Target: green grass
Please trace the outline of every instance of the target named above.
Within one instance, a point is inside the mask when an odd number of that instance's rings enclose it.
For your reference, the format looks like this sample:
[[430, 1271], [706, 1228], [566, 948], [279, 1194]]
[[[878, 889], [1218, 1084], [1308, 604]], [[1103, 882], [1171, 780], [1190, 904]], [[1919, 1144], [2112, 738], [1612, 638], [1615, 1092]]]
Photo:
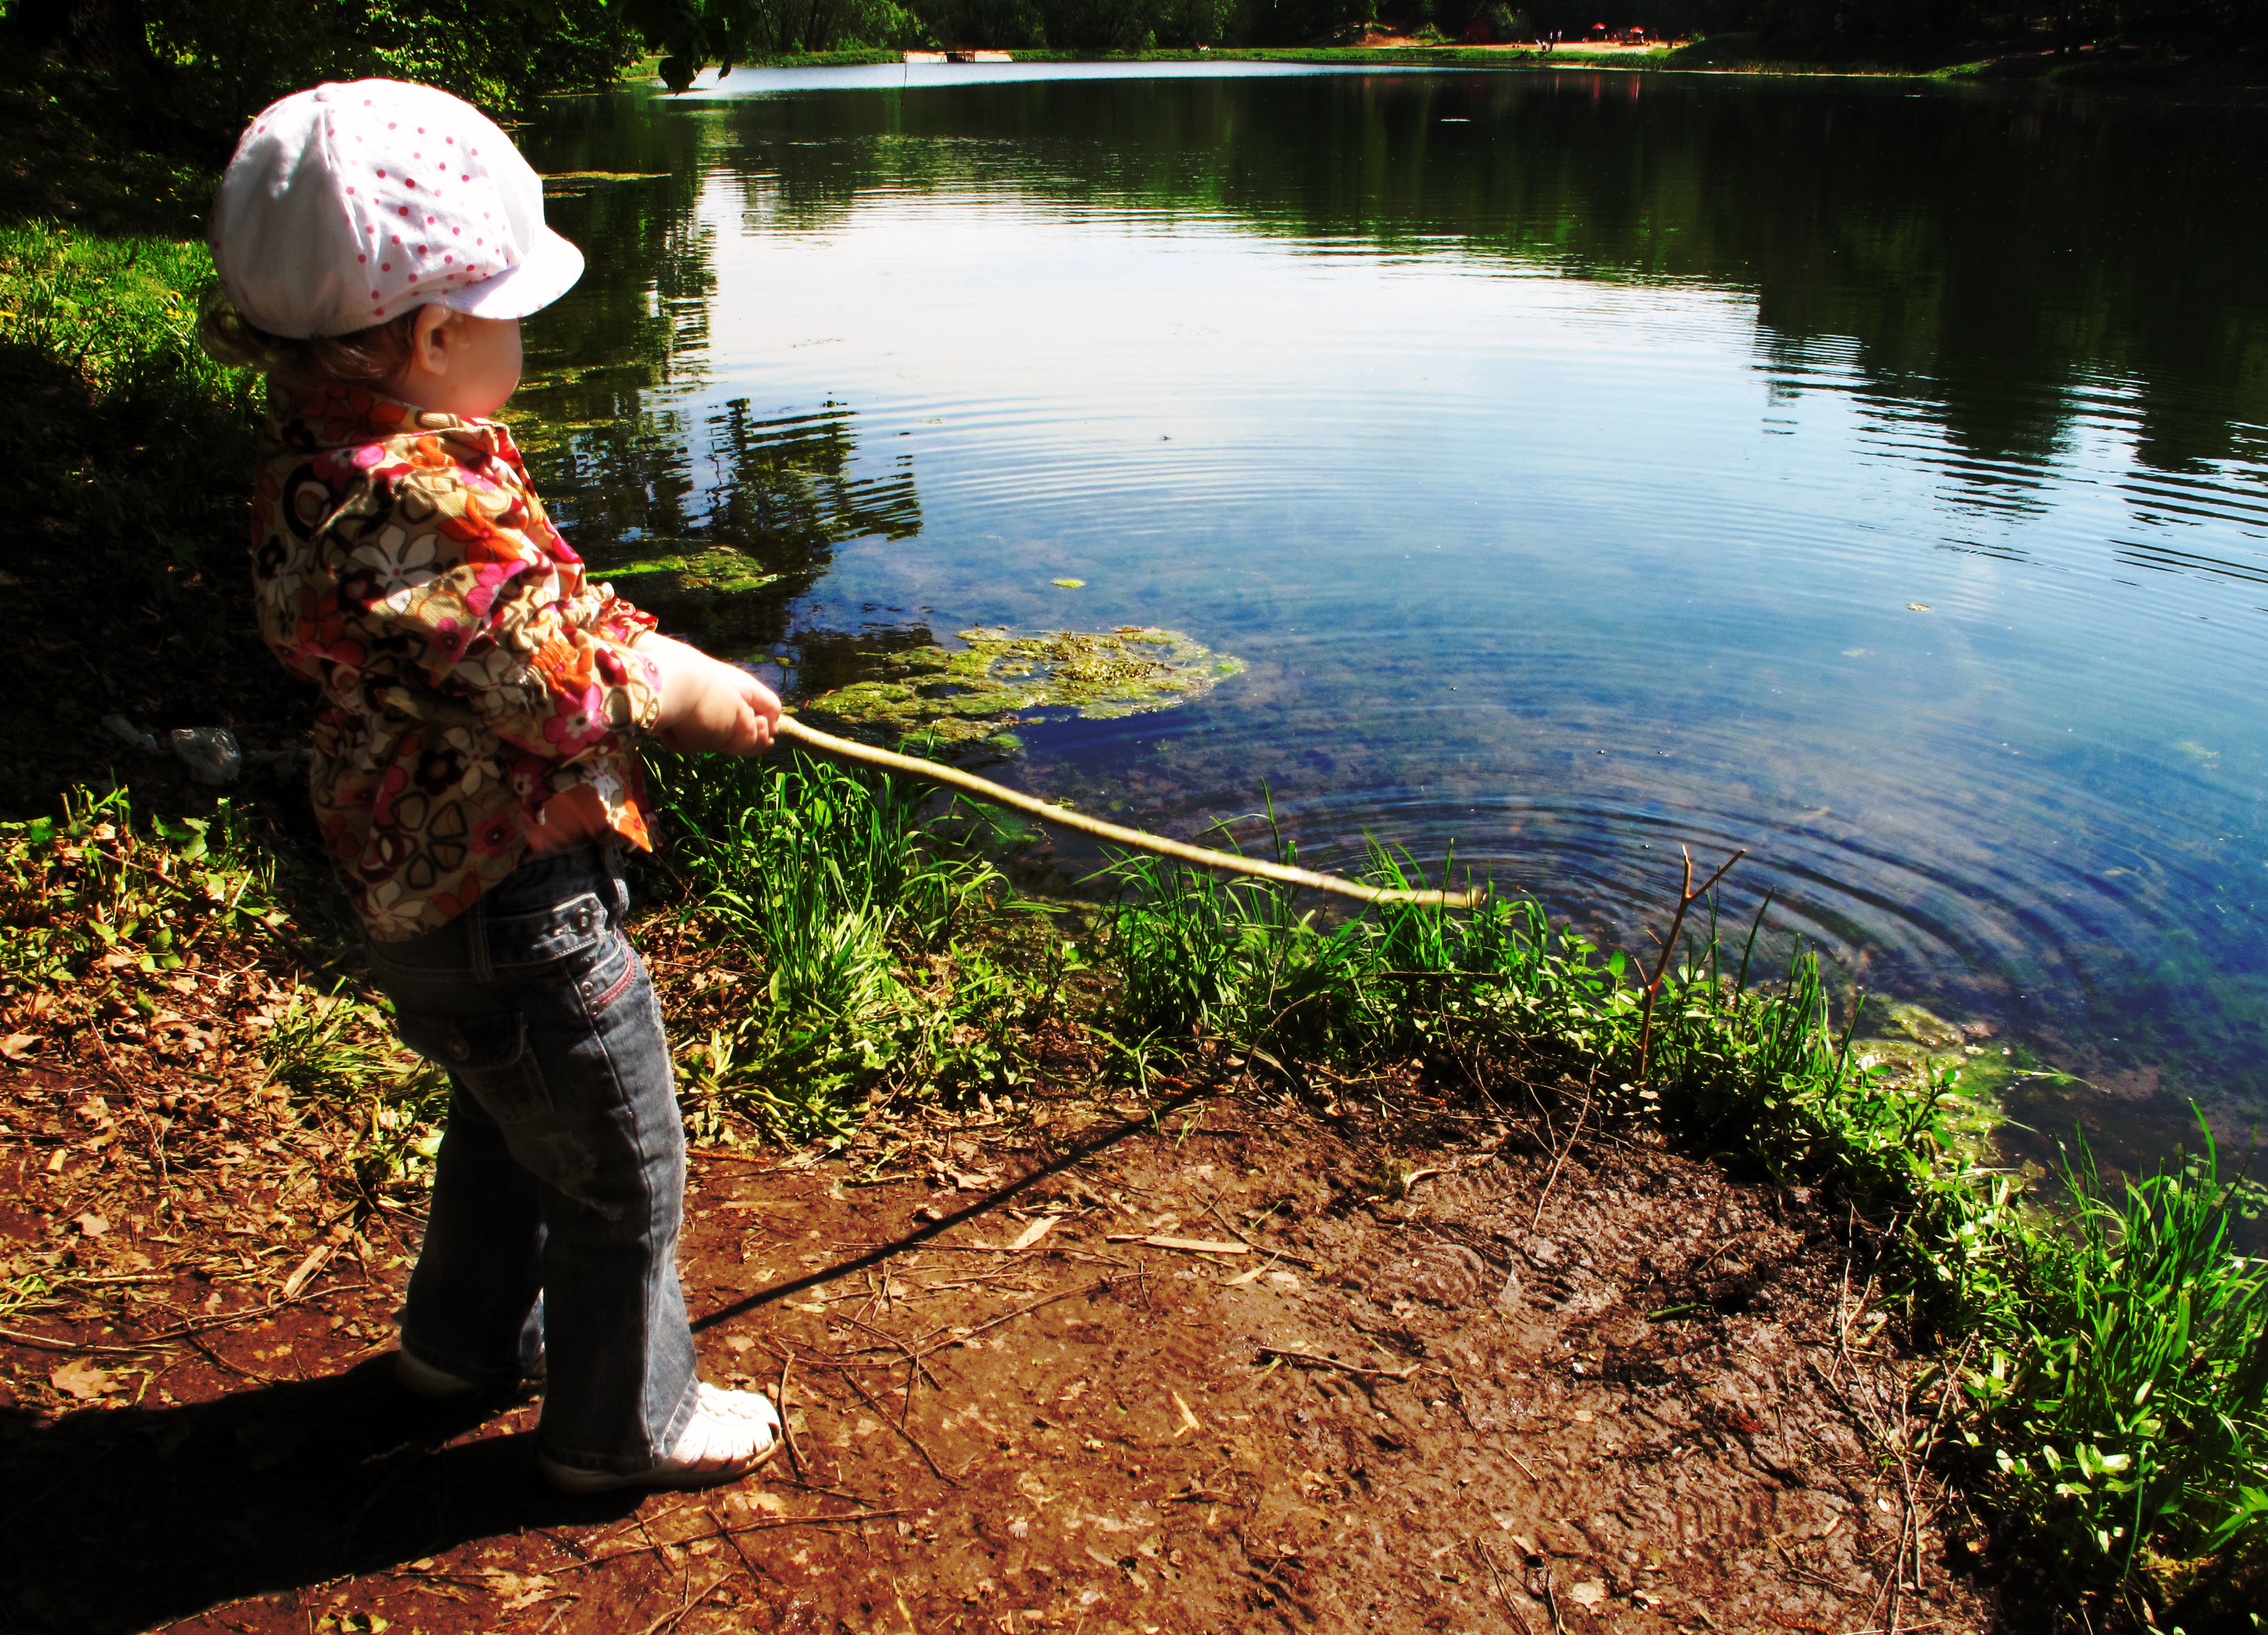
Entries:
[[126, 963], [145, 975], [177, 969], [186, 954], [283, 925], [288, 917], [273, 895], [274, 869], [248, 848], [233, 809], [224, 801], [212, 819], [136, 825], [123, 791], [96, 796], [81, 790], [65, 796], [60, 817], [0, 825], [0, 983], [27, 994], [41, 986], [81, 982], [99, 965]]
[[244, 493], [263, 400], [256, 375], [218, 366], [197, 345], [195, 293], [213, 275], [207, 247], [155, 237], [97, 238], [40, 221], [0, 228], [0, 451], [17, 476], [18, 512], [54, 517], [81, 536], [136, 541], [154, 570], [167, 562], [184, 569], [241, 547]]
[[[793, 1136], [842, 1130], [860, 1096], [878, 1084], [985, 1085], [1012, 1082], [1013, 1050], [1002, 1049], [1004, 1020], [1027, 997], [961, 939], [990, 927], [1002, 880], [989, 865], [959, 855], [924, 829], [921, 811], [928, 792], [799, 757], [767, 761], [657, 757], [653, 779], [677, 839], [668, 863], [680, 886], [679, 915], [750, 961], [761, 983], [745, 1010], [691, 1044], [684, 1064], [696, 1086], [730, 1097]], [[945, 987], [914, 981], [914, 968], [941, 952], [956, 977]]]
[[2127, 1580], [2144, 1565], [2259, 1557], [2268, 1511], [2268, 1266], [2236, 1253], [2228, 1239], [2233, 1219], [2258, 1215], [2260, 1189], [2224, 1168], [2210, 1132], [2200, 1121], [2201, 1152], [2181, 1164], [2113, 1190], [2104, 1185], [2082, 1147], [2066, 1175], [2074, 1201], [2071, 1233], [2019, 1232], [2018, 1241], [2031, 1255], [2029, 1299], [1996, 1302], [1982, 1366], [1964, 1381], [1977, 1422], [1968, 1440], [1990, 1469], [1984, 1485], [2008, 1512], [2035, 1519], [2043, 1533], [2102, 1578]]

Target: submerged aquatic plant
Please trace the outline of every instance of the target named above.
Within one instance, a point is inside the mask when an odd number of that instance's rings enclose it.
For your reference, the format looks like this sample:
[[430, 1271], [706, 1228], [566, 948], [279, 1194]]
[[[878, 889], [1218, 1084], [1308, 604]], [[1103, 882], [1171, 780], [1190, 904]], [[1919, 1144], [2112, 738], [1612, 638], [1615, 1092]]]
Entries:
[[874, 656], [878, 674], [810, 700], [800, 711], [817, 726], [895, 746], [912, 738], [949, 759], [1015, 748], [1012, 732], [1027, 711], [1067, 710], [1086, 719], [1111, 719], [1167, 708], [1196, 699], [1246, 667], [1241, 661], [1217, 654], [1182, 632], [1127, 625], [1108, 632], [1057, 631], [1018, 637], [1005, 630], [975, 629], [961, 632], [961, 649], [930, 645]]

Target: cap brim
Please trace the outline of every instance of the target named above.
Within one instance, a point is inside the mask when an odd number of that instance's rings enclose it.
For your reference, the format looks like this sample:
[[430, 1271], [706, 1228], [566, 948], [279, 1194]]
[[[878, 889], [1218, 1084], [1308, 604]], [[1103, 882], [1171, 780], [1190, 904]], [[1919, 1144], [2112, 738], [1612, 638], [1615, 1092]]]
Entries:
[[421, 297], [467, 315], [499, 320], [525, 317], [553, 303], [578, 280], [586, 265], [582, 251], [547, 225], [540, 226], [528, 253], [512, 268], [479, 283], [455, 291]]

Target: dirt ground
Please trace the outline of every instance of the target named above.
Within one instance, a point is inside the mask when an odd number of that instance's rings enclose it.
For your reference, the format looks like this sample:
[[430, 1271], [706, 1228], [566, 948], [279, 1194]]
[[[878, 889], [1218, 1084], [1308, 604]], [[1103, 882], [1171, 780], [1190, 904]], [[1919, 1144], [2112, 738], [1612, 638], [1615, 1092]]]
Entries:
[[[1068, 1101], [991, 1117], [930, 1113], [847, 1160], [696, 1156], [683, 1267], [707, 1374], [787, 1391], [796, 1456], [719, 1491], [574, 1499], [549, 1492], [534, 1470], [528, 1402], [453, 1414], [414, 1403], [390, 1380], [391, 1324], [416, 1224], [404, 1211], [333, 1248], [297, 1285], [171, 1267], [168, 1238], [139, 1212], [101, 1223], [104, 1265], [147, 1264], [132, 1315], [110, 1324], [14, 1318], [0, 1348], [0, 1536], [10, 1541], [0, 1623], [9, 1631], [622, 1631], [1391, 1630], [1952, 1631], [1991, 1626], [1955, 1520], [1901, 1476], [1903, 1369], [1839, 1225], [1797, 1194], [1736, 1181], [1628, 1131], [1589, 1137], [1561, 1162], [1550, 1123], [1465, 1113], [1410, 1085], [1391, 1111], [1397, 1158], [1381, 1163], [1377, 1110], [1326, 1112], [1242, 1094], [1192, 1094], [1145, 1119]], [[0, 1162], [16, 1179], [0, 1223], [13, 1246], [77, 1234], [103, 1177], [41, 1128], [39, 1109], [84, 1107], [86, 1090], [52, 1072], [16, 1076]]]

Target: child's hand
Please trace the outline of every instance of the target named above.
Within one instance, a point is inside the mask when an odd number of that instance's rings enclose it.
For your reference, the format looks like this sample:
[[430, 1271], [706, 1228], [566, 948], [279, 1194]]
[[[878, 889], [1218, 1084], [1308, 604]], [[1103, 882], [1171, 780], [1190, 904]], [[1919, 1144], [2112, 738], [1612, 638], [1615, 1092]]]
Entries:
[[656, 725], [657, 737], [669, 748], [688, 752], [714, 751], [743, 755], [765, 753], [771, 748], [780, 710], [778, 696], [753, 676], [668, 637], [649, 633], [637, 643], [637, 652], [652, 660], [661, 674], [661, 708]]

